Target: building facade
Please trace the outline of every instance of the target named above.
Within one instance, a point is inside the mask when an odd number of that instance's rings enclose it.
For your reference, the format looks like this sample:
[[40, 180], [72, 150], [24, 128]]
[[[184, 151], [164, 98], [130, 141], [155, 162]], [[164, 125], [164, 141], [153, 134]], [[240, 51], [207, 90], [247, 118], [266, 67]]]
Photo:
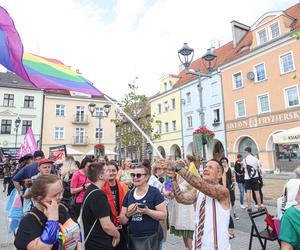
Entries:
[[284, 11], [266, 13], [257, 20], [251, 28], [244, 25], [238, 25], [243, 34], [235, 44], [244, 44], [236, 49], [233, 53], [245, 52], [237, 57], [233, 55], [231, 60], [221, 67], [224, 99], [227, 145], [230, 160], [234, 161], [238, 153], [244, 153], [245, 147], [250, 146], [254, 155], [258, 155], [262, 162], [264, 170], [271, 170], [279, 169], [289, 171], [300, 164], [300, 154], [299, 145], [279, 145], [273, 143], [272, 135], [300, 125], [300, 103], [299, 94], [300, 80], [297, 71], [300, 67], [300, 41], [293, 38], [292, 32], [300, 28], [298, 20], [300, 13], [300, 4], [298, 3]]
[[[43, 92], [10, 72], [4, 73], [0, 72], [0, 120], [1, 124], [0, 141], [0, 147], [9, 148], [19, 147], [22, 144], [27, 131], [31, 127], [36, 140], [39, 146], [40, 142], [42, 121], [43, 103]], [[16, 129], [15, 122], [19, 116], [21, 121], [17, 131]]]
[[[214, 141], [213, 145], [206, 145], [207, 159], [215, 158], [219, 159], [226, 154], [226, 142], [224, 124], [224, 117], [222, 93], [221, 78], [219, 74], [215, 72], [211, 78], [206, 78], [202, 79], [203, 93], [202, 92], [204, 117], [204, 125], [215, 133]], [[182, 121], [183, 146], [185, 155], [191, 155], [195, 154], [193, 147], [193, 131], [201, 126], [200, 117], [200, 94], [198, 88], [199, 82], [197, 78], [180, 87], [181, 91]]]
[[[149, 102], [151, 106], [151, 115], [156, 117], [154, 118], [160, 122], [157, 124], [153, 124], [155, 131], [160, 134], [160, 139], [154, 140], [154, 144], [159, 151], [163, 157], [175, 159], [183, 157], [182, 150], [183, 146], [182, 133], [181, 106], [180, 101], [181, 103], [180, 88], [174, 88], [175, 83], [178, 81], [178, 76], [174, 75], [167, 74], [163, 74], [160, 80], [160, 90], [158, 94], [150, 98]], [[157, 157], [155, 150], [153, 150], [154, 157]]]
[[96, 97], [69, 91], [45, 91], [45, 97], [44, 114], [43, 119], [42, 148], [46, 155], [50, 154], [48, 148], [61, 145], [66, 145], [68, 155], [82, 156], [88, 154], [93, 154], [94, 149], [94, 145], [99, 143], [99, 135], [100, 137], [100, 143], [104, 144], [106, 149], [107, 149], [111, 152], [107, 155], [110, 159], [114, 159], [115, 143], [115, 125], [111, 120], [115, 118], [115, 110], [112, 105], [108, 117], [99, 120], [98, 118], [92, 117], [90, 111], [89, 113], [88, 105], [92, 102], [96, 104], [96, 109], [94, 115], [98, 115], [103, 112], [103, 106], [110, 103], [102, 97]]

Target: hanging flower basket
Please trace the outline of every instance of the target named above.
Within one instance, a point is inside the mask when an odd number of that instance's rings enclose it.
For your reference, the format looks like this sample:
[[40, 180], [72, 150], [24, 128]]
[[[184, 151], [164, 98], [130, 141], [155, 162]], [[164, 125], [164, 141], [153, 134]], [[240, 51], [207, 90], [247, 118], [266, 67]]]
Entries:
[[94, 154], [96, 158], [103, 157], [104, 157], [105, 151], [105, 146], [102, 144], [96, 144], [94, 147]]
[[201, 155], [203, 149], [203, 145], [209, 144], [209, 145], [213, 143], [213, 139], [215, 135], [215, 133], [207, 128], [205, 127], [200, 127], [194, 131], [193, 134], [193, 138], [194, 150], [196, 155]]

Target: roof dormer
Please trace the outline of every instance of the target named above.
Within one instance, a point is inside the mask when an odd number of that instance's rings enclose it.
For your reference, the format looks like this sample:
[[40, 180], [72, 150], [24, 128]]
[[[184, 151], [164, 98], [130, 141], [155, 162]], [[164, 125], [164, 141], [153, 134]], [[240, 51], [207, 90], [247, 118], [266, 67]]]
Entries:
[[165, 73], [163, 73], [160, 79], [160, 93], [161, 93], [165, 92], [173, 88], [174, 84], [178, 81], [179, 77], [176, 75]]
[[292, 29], [292, 25], [294, 21], [294, 18], [288, 15], [282, 11], [275, 11], [273, 12], [268, 12], [263, 15], [255, 22], [251, 28], [251, 30], [253, 34], [253, 42], [251, 48], [252, 49], [258, 46], [262, 46], [266, 43], [283, 35], [290, 32]]

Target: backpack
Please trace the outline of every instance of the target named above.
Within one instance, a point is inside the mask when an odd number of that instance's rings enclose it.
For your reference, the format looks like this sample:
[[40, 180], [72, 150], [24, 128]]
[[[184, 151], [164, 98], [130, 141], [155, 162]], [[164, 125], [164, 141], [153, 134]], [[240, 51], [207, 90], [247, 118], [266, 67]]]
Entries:
[[255, 178], [257, 170], [252, 166], [247, 164], [246, 159], [245, 157], [246, 168], [248, 175], [251, 179]]

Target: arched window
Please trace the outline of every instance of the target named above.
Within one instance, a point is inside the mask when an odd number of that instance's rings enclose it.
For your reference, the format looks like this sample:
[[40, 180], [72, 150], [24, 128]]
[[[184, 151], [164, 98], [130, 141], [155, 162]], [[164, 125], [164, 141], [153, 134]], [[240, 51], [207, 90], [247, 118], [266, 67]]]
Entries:
[[239, 153], [243, 155], [244, 157], [245, 152], [245, 148], [247, 147], [251, 147], [252, 153], [253, 155], [257, 155], [258, 153], [258, 149], [256, 143], [251, 138], [247, 137], [246, 137], [242, 139], [239, 145]]

